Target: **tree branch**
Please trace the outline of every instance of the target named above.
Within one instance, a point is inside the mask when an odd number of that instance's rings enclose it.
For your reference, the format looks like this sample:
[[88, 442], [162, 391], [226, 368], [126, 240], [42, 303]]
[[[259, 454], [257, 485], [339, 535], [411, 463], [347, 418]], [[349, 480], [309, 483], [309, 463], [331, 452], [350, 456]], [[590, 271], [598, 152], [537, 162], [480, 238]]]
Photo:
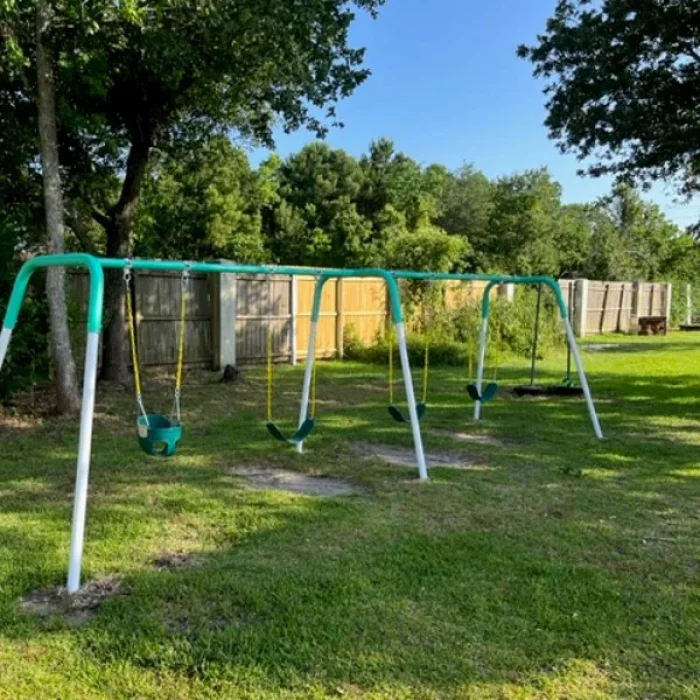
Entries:
[[111, 221], [109, 217], [103, 213], [96, 209], [93, 209], [91, 215], [94, 220], [101, 226], [106, 230], [111, 223]]
[[64, 213], [68, 225], [84, 251], [91, 254], [99, 254], [91, 239], [84, 223], [79, 214], [75, 214], [66, 210]]

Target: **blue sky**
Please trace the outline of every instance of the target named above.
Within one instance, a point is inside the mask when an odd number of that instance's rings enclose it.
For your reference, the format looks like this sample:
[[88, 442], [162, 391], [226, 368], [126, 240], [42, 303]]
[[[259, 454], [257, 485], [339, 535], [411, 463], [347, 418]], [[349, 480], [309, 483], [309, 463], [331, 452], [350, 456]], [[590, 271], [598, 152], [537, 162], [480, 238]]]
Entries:
[[[468, 161], [491, 177], [546, 165], [563, 186], [565, 202], [589, 201], [609, 191], [610, 181], [577, 177], [578, 162], [573, 155], [561, 155], [549, 139], [543, 123], [546, 115], [541, 83], [532, 78], [530, 65], [514, 55], [519, 43], [532, 43], [554, 9], [555, 0], [388, 0], [376, 21], [360, 12], [352, 33], [353, 45], [367, 47], [366, 62], [373, 75], [349, 98], [339, 105], [338, 115], [346, 128], [331, 130], [326, 142], [360, 156], [374, 138], [385, 137], [392, 139], [398, 149], [424, 164], [439, 162], [453, 169]], [[648, 196], [662, 206], [666, 213], [684, 227], [700, 218], [700, 203], [685, 205], [676, 202], [671, 189], [658, 184]], [[284, 157], [314, 138], [308, 132], [302, 131], [289, 135], [277, 134], [277, 151]], [[255, 164], [268, 153], [259, 149], [250, 155]]]

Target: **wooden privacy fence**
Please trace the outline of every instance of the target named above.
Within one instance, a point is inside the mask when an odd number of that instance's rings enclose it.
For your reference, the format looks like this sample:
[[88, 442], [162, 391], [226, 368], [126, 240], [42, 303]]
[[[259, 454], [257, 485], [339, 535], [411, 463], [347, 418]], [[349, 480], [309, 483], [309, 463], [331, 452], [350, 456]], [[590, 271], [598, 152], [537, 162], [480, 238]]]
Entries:
[[[192, 274], [187, 287], [187, 304], [185, 325], [186, 363], [191, 366], [220, 368], [228, 364], [263, 361], [267, 355], [268, 332], [272, 333], [274, 360], [294, 362], [305, 358], [310, 330], [315, 280], [313, 276], [222, 274]], [[592, 281], [578, 279], [559, 281], [578, 336], [607, 332], [635, 332], [640, 316], [670, 316], [671, 284], [659, 283]], [[343, 357], [343, 335], [350, 326], [360, 343], [369, 345], [384, 331], [389, 320], [389, 306], [383, 280], [358, 278], [328, 281], [324, 287], [316, 347], [317, 357]], [[174, 273], [147, 271], [134, 271], [134, 312], [139, 353], [143, 366], [168, 366], [176, 363], [179, 324], [181, 275]], [[446, 305], [450, 308], [480, 302], [486, 283], [450, 281], [442, 284]], [[88, 278], [83, 273], [71, 273], [68, 278], [71, 295], [84, 311], [88, 295]], [[511, 300], [515, 291], [510, 285], [504, 285], [500, 293]]]
[[591, 334], [618, 332], [624, 333], [637, 332], [640, 318], [651, 316], [661, 316], [671, 320], [672, 285], [670, 283], [622, 282], [577, 280], [567, 282], [575, 285], [573, 322], [576, 335], [582, 337]]

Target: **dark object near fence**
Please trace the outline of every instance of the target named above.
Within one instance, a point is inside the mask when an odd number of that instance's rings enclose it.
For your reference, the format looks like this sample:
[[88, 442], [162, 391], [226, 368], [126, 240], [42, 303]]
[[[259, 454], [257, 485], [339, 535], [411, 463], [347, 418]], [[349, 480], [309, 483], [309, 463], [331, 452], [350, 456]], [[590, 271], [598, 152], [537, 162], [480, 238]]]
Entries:
[[692, 323], [690, 324], [681, 324], [680, 326], [680, 330], [685, 331], [700, 331], [700, 323]]
[[666, 316], [644, 316], [638, 318], [639, 334], [642, 335], [652, 335], [667, 334], [667, 320]]
[[222, 376], [219, 383], [228, 383], [237, 381], [240, 377], [240, 371], [234, 366], [229, 364], [225, 366]]

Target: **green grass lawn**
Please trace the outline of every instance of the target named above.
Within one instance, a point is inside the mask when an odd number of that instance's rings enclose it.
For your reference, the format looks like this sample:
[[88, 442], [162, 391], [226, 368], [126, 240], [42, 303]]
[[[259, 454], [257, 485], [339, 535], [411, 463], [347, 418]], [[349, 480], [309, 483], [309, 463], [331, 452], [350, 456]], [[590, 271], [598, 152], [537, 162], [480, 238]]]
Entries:
[[[120, 574], [129, 594], [110, 598], [82, 625], [69, 616], [35, 617], [19, 611], [20, 598], [65, 581], [77, 439], [76, 420], [4, 420], [0, 429], [0, 698], [609, 698], [699, 698], [700, 687], [700, 336], [673, 334], [664, 339], [598, 338], [617, 347], [584, 355], [606, 438], [596, 442], [582, 401], [500, 398], [486, 408], [484, 423], [473, 425], [464, 373], [455, 368], [434, 368], [430, 406], [423, 423], [427, 451], [453, 454], [472, 463], [468, 469], [433, 468], [430, 483], [417, 483], [415, 470], [365, 458], [373, 444], [411, 448], [410, 429], [391, 421], [386, 412], [385, 367], [325, 362], [319, 369], [319, 424], [303, 456], [270, 440], [263, 425], [265, 392], [262, 369], [249, 369], [244, 383], [220, 386], [212, 373], [190, 374], [184, 393], [186, 436], [177, 456], [162, 461], [140, 453], [134, 434], [132, 398], [126, 393], [99, 391], [84, 563], [86, 581]], [[251, 489], [230, 468], [247, 465], [342, 477], [361, 489], [357, 496], [329, 498]], [[278, 368], [277, 414], [291, 426], [296, 412], [302, 369]], [[525, 380], [528, 368], [524, 359], [501, 369], [503, 384]], [[149, 397], [154, 408], [170, 407], [166, 384], [151, 380]], [[561, 380], [564, 353], [542, 363], [544, 379]], [[185, 565], [160, 571], [155, 560], [179, 552], [190, 556]], [[450, 435], [462, 432], [493, 436], [498, 445], [458, 441]]]

